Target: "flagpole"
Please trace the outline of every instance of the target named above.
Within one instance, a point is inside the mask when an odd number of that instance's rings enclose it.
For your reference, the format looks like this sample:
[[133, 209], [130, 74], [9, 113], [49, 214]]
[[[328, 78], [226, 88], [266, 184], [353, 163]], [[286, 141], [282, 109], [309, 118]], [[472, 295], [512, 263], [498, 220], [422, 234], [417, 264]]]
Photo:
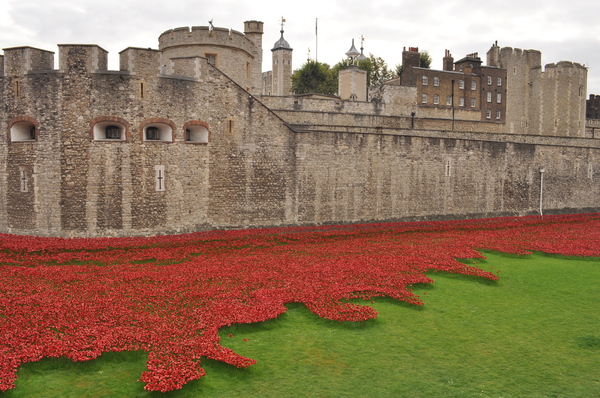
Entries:
[[315, 27], [316, 44], [315, 49], [315, 61], [318, 61], [318, 18], [316, 18]]

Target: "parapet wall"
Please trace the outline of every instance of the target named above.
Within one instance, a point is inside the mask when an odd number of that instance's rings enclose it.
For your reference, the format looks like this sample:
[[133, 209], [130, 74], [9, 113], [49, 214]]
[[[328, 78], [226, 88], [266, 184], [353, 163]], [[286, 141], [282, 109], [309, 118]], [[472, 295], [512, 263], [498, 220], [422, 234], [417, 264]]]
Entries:
[[254, 45], [253, 42], [246, 37], [243, 33], [234, 30], [222, 28], [215, 28], [211, 30], [206, 26], [195, 26], [191, 27], [180, 27], [166, 31], [159, 36], [159, 49], [164, 50], [175, 47], [195, 45], [231, 47], [241, 49], [251, 56]]

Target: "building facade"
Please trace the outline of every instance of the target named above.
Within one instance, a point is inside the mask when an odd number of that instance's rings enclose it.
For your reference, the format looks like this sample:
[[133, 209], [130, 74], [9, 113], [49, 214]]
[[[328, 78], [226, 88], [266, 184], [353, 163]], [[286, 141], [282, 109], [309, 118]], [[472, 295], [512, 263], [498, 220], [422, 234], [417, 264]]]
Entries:
[[[562, 94], [563, 87], [551, 91], [551, 79], [569, 83], [564, 118], [553, 125], [532, 120], [548, 113], [546, 101], [511, 116], [512, 100], [511, 70], [523, 54], [515, 50], [493, 49], [488, 67], [479, 65], [475, 55], [454, 63], [454, 70], [434, 71], [412, 66], [412, 83], [389, 83], [369, 90], [365, 97], [287, 96], [286, 76], [291, 72], [291, 62], [274, 64], [286, 67], [271, 71], [271, 95], [263, 95], [268, 74], [262, 74], [262, 21], [246, 21], [243, 33], [211, 26], [173, 29], [159, 36], [159, 49], [127, 48], [120, 53], [120, 71], [107, 71], [107, 52], [97, 45], [58, 45], [58, 70], [54, 70], [54, 52], [28, 47], [6, 48], [1, 60], [0, 87], [4, 106], [0, 115], [0, 232], [52, 236], [125, 236], [191, 232], [210, 229], [511, 215], [598, 210], [600, 155], [600, 141], [582, 134], [585, 117], [577, 91], [586, 72], [574, 64], [560, 64], [536, 75], [545, 93]], [[281, 54], [291, 57], [290, 44], [273, 47], [274, 61]], [[444, 101], [454, 91], [450, 107]], [[462, 96], [466, 106], [456, 103]], [[529, 102], [538, 98], [529, 93]], [[517, 123], [524, 117], [528, 124]], [[500, 119], [493, 112], [501, 110]]]

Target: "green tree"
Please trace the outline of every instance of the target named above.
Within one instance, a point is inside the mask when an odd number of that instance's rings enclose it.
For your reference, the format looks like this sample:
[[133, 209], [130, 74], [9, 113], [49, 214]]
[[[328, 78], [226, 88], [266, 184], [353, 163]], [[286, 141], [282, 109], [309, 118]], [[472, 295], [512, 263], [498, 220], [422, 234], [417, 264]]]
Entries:
[[430, 55], [427, 51], [423, 51], [421, 52], [420, 53], [420, 67], [423, 68], [430, 68], [432, 60], [431, 56]]
[[337, 93], [338, 84], [337, 81], [337, 74], [333, 72], [329, 65], [312, 60], [308, 60], [303, 66], [292, 74], [292, 91], [296, 94], [316, 93], [332, 95]]
[[[361, 69], [367, 72], [367, 86], [380, 85], [385, 81], [390, 79], [394, 76], [393, 72], [388, 67], [386, 62], [381, 57], [377, 57], [370, 53], [368, 57], [357, 62], [357, 66]], [[348, 59], [344, 59], [337, 63], [333, 68], [336, 78], [339, 76], [339, 71], [349, 66], [352, 62]]]

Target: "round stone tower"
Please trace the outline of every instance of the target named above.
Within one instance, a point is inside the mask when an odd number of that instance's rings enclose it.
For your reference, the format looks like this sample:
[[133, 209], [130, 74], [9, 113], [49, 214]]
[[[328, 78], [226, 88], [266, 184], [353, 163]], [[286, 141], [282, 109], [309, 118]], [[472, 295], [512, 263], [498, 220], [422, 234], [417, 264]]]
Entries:
[[259, 21], [248, 21], [244, 23], [245, 34], [234, 30], [223, 28], [213, 27], [211, 20], [210, 26], [181, 27], [166, 31], [159, 36], [159, 48], [162, 52], [162, 60], [163, 68], [167, 71], [173, 73], [173, 65], [178, 59], [203, 57], [250, 93], [260, 93], [262, 84], [261, 76], [262, 68], [262, 45], [263, 23]]

